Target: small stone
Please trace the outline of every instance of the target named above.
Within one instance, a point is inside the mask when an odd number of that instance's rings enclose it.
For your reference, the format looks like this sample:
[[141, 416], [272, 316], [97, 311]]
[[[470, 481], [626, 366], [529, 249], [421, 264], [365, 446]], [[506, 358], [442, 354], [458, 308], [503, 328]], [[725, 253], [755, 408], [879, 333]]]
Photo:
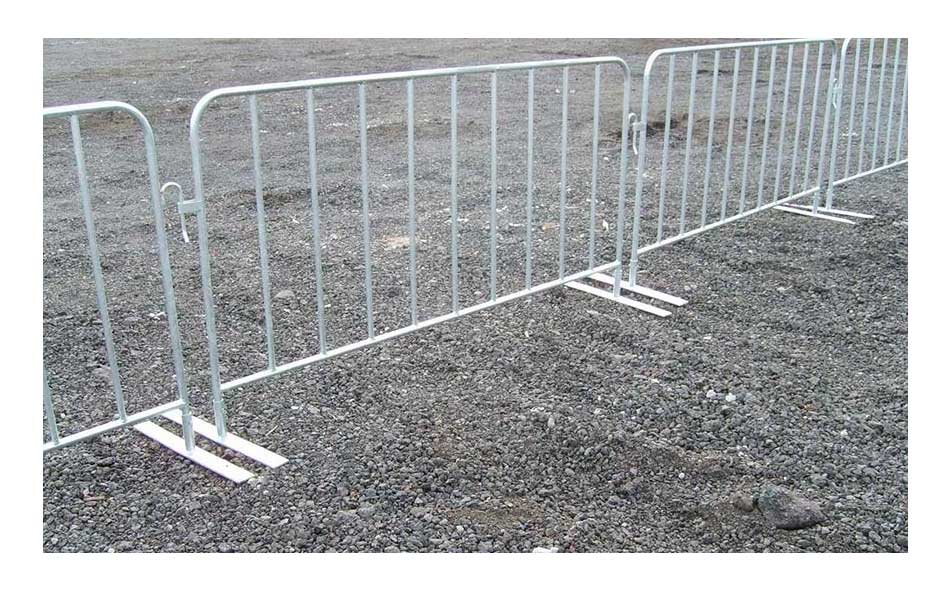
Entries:
[[633, 479], [623, 484], [617, 489], [617, 493], [620, 495], [631, 498], [636, 497], [640, 494], [643, 486], [643, 481], [640, 479]]
[[357, 509], [357, 515], [364, 519], [368, 519], [374, 515], [376, 511], [375, 506], [371, 505], [364, 505]]
[[810, 527], [822, 522], [825, 518], [818, 504], [784, 488], [770, 485], [759, 495], [756, 502], [757, 506], [769, 524], [777, 528], [790, 530]]
[[728, 393], [725, 397], [725, 401], [729, 403], [733, 403], [737, 400], [737, 396], [731, 393]]
[[483, 541], [478, 544], [478, 552], [485, 553], [492, 552], [493, 548], [493, 544], [488, 541]]
[[754, 498], [751, 495], [738, 492], [732, 496], [731, 501], [732, 506], [737, 509], [744, 512], [752, 512], [755, 508]]
[[281, 300], [292, 300], [295, 296], [294, 292], [288, 289], [284, 290], [278, 292], [275, 296], [276, 299]]
[[713, 389], [709, 389], [706, 394], [706, 398], [711, 399], [717, 398], [717, 394]]
[[549, 429], [553, 429], [554, 428], [556, 423], [554, 415], [550, 415], [548, 419], [547, 425]]
[[559, 553], [559, 547], [554, 546], [552, 547], [537, 547], [533, 548], [532, 553]]

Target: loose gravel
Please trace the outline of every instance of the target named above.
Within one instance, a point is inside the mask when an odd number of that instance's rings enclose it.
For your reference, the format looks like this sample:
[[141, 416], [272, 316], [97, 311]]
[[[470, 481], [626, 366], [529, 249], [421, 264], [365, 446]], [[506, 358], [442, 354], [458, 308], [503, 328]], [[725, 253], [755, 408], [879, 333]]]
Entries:
[[[640, 262], [642, 284], [688, 298], [690, 304], [662, 320], [566, 288], [514, 302], [228, 394], [229, 424], [234, 431], [289, 458], [287, 465], [268, 471], [226, 451], [207, 446], [259, 475], [237, 487], [128, 430], [47, 454], [44, 459], [44, 550], [54, 552], [97, 551], [905, 551], [907, 547], [907, 172], [902, 167], [843, 186], [836, 205], [878, 215], [853, 227], [770, 211], [648, 254]], [[45, 105], [119, 98], [140, 107], [155, 125], [163, 180], [177, 180], [191, 194], [186, 118], [201, 93], [225, 85], [460, 64], [619, 54], [637, 71], [653, 48], [699, 40], [162, 41], [48, 40], [45, 44]], [[83, 120], [110, 304], [129, 402], [135, 410], [175, 398], [140, 154], [116, 152], [140, 137], [123, 118], [99, 117]], [[44, 351], [61, 427], [68, 433], [112, 418], [111, 399], [66, 126], [44, 124]], [[265, 365], [247, 112], [237, 100], [211, 112], [204, 147], [223, 374], [228, 380]], [[278, 357], [288, 362], [318, 347], [310, 240], [303, 97], [262, 99], [262, 135]], [[354, 98], [342, 91], [319, 96], [326, 265], [329, 335], [338, 346], [363, 335]], [[372, 174], [375, 312], [378, 331], [407, 324], [405, 163], [402, 85], [368, 87]], [[421, 318], [447, 311], [449, 284], [446, 263], [448, 96], [443, 84], [418, 87], [417, 188], [420, 222]], [[486, 297], [486, 222], [488, 83], [461, 79], [462, 300], [465, 306]], [[523, 282], [524, 226], [524, 89], [520, 80], [500, 80], [500, 294]], [[539, 148], [535, 280], [552, 276], [557, 248], [559, 72], [537, 82]], [[189, 381], [199, 415], [211, 419], [197, 246], [180, 241], [170, 207], [170, 241]], [[618, 96], [605, 69], [598, 210], [597, 256], [607, 262], [613, 255], [613, 201], [617, 194]], [[591, 131], [572, 124], [569, 198], [587, 204]], [[578, 268], [587, 255], [587, 219], [571, 227], [569, 266]], [[808, 528], [782, 529], [770, 516], [809, 513]], [[579, 89], [579, 105], [572, 115], [583, 121], [592, 95]]]

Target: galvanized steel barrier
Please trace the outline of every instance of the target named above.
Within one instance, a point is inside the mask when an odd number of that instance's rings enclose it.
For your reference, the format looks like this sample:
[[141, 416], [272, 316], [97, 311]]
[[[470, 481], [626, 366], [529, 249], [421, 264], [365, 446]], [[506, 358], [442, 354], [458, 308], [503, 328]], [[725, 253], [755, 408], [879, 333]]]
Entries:
[[[93, 275], [98, 308], [116, 407], [117, 420], [67, 436], [60, 436], [44, 363], [44, 407], [50, 440], [44, 445], [44, 450], [50, 450], [90, 438], [114, 429], [138, 423], [172, 409], [182, 409], [185, 420], [184, 447], [190, 451], [194, 448], [188, 392], [185, 383], [180, 334], [173, 291], [162, 203], [159, 189], [154, 134], [151, 125], [142, 113], [130, 105], [120, 102], [106, 101], [93, 103], [43, 109], [43, 119], [68, 119], [69, 123], [90, 261]], [[151, 200], [156, 229], [166, 313], [173, 354], [174, 370], [179, 396], [178, 400], [135, 414], [128, 414], [114, 341], [94, 217], [81, 129], [80, 117], [86, 113], [125, 113], [132, 117], [140, 127], [144, 137]]]
[[[70, 128], [88, 251], [94, 282], [98, 310], [109, 368], [117, 419], [65, 436], [61, 435], [45, 362], [43, 368], [44, 411], [49, 439], [44, 445], [44, 453], [122, 428], [132, 427], [196, 462], [222, 475], [240, 482], [250, 477], [250, 473], [196, 446], [190, 400], [185, 378], [181, 340], [169, 258], [153, 128], [145, 116], [133, 106], [115, 101], [99, 102], [43, 109], [43, 119], [68, 119]], [[81, 128], [81, 117], [92, 113], [120, 113], [132, 117], [141, 130], [144, 142], [150, 201], [152, 207], [163, 293], [164, 306], [169, 334], [178, 399], [137, 413], [128, 413], [119, 361], [115, 346], [94, 215]], [[181, 438], [148, 420], [167, 414], [176, 414], [182, 426]], [[137, 385], [148, 390], [149, 385]]]
[[[59, 434], [53, 400], [44, 364], [44, 408], [49, 439], [43, 450], [51, 450], [130, 425], [154, 440], [238, 483], [252, 474], [195, 446], [195, 433], [273, 468], [287, 460], [228, 431], [225, 392], [562, 285], [663, 317], [670, 312], [620, 295], [623, 290], [680, 307], [687, 301], [638, 284], [639, 255], [771, 208], [837, 221], [862, 214], [833, 209], [833, 190], [840, 184], [908, 162], [905, 146], [908, 76], [900, 40], [884, 41], [878, 54], [875, 40], [846, 40], [839, 49], [835, 39], [799, 39], [672, 48], [655, 51], [645, 65], [639, 114], [630, 113], [631, 70], [620, 57], [599, 57], [424, 70], [221, 88], [204, 95], [191, 113], [190, 138], [195, 198], [178, 202], [184, 240], [186, 213], [197, 216], [201, 285], [208, 346], [213, 425], [193, 416], [186, 382], [167, 242], [153, 130], [145, 116], [130, 105], [111, 101], [44, 109], [44, 119], [69, 118], [91, 262], [118, 419], [68, 436]], [[109, 316], [80, 132], [80, 116], [98, 112], [123, 112], [133, 117], [142, 130], [178, 399], [138, 413], [127, 414]], [[267, 367], [222, 383], [206, 196], [203, 179], [202, 124], [209, 105], [228, 96], [246, 100], [250, 123], [257, 236]], [[299, 92], [307, 112], [307, 143], [311, 249], [315, 276], [318, 352], [290, 361], [280, 361], [275, 350], [268, 229], [266, 225], [258, 105], [259, 96]], [[316, 91], [332, 88], [355, 88], [358, 112], [360, 208], [366, 337], [330, 347], [326, 327], [316, 116]], [[378, 333], [374, 318], [373, 266], [370, 233], [370, 196], [366, 84], [403, 81], [405, 88], [410, 324]], [[433, 78], [450, 79], [450, 242], [451, 312], [425, 318], [419, 316], [417, 278], [417, 207], [415, 197], [414, 81]], [[490, 90], [489, 299], [467, 306], [460, 305], [457, 92], [460, 76], [487, 76]], [[521, 289], [500, 295], [497, 285], [497, 77], [502, 73], [524, 72], [527, 92], [525, 283]], [[544, 281], [533, 281], [534, 138], [535, 71], [561, 68], [561, 120], [558, 276]], [[591, 185], [587, 266], [571, 270], [566, 257], [569, 70], [593, 67]], [[618, 190], [613, 261], [598, 262], [595, 248], [601, 67], [618, 66], [623, 74]], [[630, 126], [638, 160], [627, 283], [622, 278], [626, 233], [627, 154]], [[666, 57], [667, 75], [661, 119], [654, 119], [652, 99], [661, 100], [651, 83], [656, 65]], [[679, 204], [671, 208], [666, 201], [674, 161], [680, 162]], [[149, 421], [159, 416], [182, 425], [182, 439]], [[703, 179], [691, 175], [695, 147], [704, 146]], [[675, 93], [679, 65], [688, 65], [688, 94]], [[706, 133], [696, 139], [695, 122], [706, 114]], [[674, 119], [676, 101], [687, 101], [686, 116]], [[698, 103], [698, 78], [711, 78]], [[812, 197], [812, 205], [783, 206], [803, 197]], [[848, 116], [842, 103], [848, 77], [850, 92]], [[888, 103], [883, 114], [887, 76], [891, 80]], [[735, 157], [735, 140], [742, 140], [743, 152]], [[900, 66], [903, 71], [901, 96], [897, 97]], [[874, 83], [873, 63], [879, 63], [878, 83]], [[641, 226], [657, 222], [649, 236]], [[872, 86], [879, 86], [875, 103], [871, 102]]]
[[[838, 89], [836, 96], [836, 113], [833, 126], [832, 153], [824, 211], [831, 213], [849, 214], [849, 212], [834, 209], [834, 188], [850, 181], [908, 163], [908, 151], [906, 145], [906, 124], [908, 93], [908, 50], [901, 39], [860, 39], [846, 38], [843, 43], [839, 60]], [[849, 92], [849, 109], [845, 107], [844, 96]], [[889, 80], [888, 103], [885, 94], [887, 80]], [[873, 71], [875, 66], [879, 69], [878, 82]], [[900, 70], [902, 89], [898, 89]], [[873, 101], [872, 88], [877, 88]]]
[[[639, 304], [619, 296], [624, 243], [630, 74], [626, 62], [614, 56], [453, 68], [331, 78], [227, 88], [210, 92], [197, 103], [191, 118], [190, 134], [201, 263], [202, 286], [205, 304], [212, 393], [218, 438], [227, 437], [224, 392], [295, 370], [507, 302], [609, 271], [613, 274], [613, 291], [607, 292], [583, 285], [579, 288], [638, 308]], [[223, 97], [246, 97], [251, 129], [260, 268], [267, 350], [267, 368], [222, 383], [221, 376], [206, 213], [201, 140], [202, 118], [210, 104]], [[265, 225], [259, 132], [258, 97], [280, 92], [299, 92], [306, 103], [308, 116], [308, 147], [313, 251], [317, 298], [316, 322], [320, 341], [318, 352], [298, 360], [280, 362], [275, 355], [269, 266], [268, 233]], [[315, 91], [340, 86], [356, 87], [359, 121], [362, 246], [366, 319], [366, 338], [333, 348], [328, 347], [324, 314], [324, 290], [321, 256], [321, 209], [318, 198], [315, 117]], [[602, 65], [618, 66], [623, 74], [619, 184], [614, 261], [597, 264], [594, 249], [595, 220], [593, 191], [590, 219], [590, 249], [587, 269], [571, 270], [566, 269], [566, 192], [565, 173], [567, 112], [570, 68], [595, 67], [593, 131], [593, 182], [597, 174], [599, 79]], [[366, 84], [403, 81], [406, 86], [407, 155], [408, 163], [407, 183], [411, 325], [378, 334], [374, 321], [373, 269], [370, 234], [370, 195], [366, 103]], [[414, 80], [439, 77], [450, 79], [451, 134], [449, 150], [452, 156], [450, 191], [452, 312], [431, 318], [417, 318], [416, 213], [414, 198]], [[457, 86], [459, 77], [488, 74], [491, 94], [491, 188], [488, 203], [490, 218], [489, 242], [490, 258], [489, 299], [461, 309], [459, 298], [457, 163]], [[527, 170], [526, 273], [524, 289], [503, 295], [497, 293], [496, 121], [497, 75], [512, 72], [525, 72], [528, 91], [527, 118]], [[559, 277], [543, 282], [534, 282], [532, 273], [533, 133], [534, 73], [539, 69], [562, 69], [562, 109]]]
[[[654, 52], [646, 63], [643, 80], [641, 110], [636, 125], [639, 147], [628, 287], [638, 286], [638, 255], [803, 197], [813, 196], [816, 209], [824, 170], [837, 55], [835, 39], [751, 42], [663, 49]], [[683, 150], [680, 185], [680, 203], [673, 216], [665, 209], [669, 178], [674, 87], [679, 60], [691, 64], [685, 138], [679, 147]], [[649, 155], [658, 160], [658, 147], [647, 144], [651, 118], [652, 78], [656, 63], [667, 57], [667, 78], [659, 168], [650, 166]], [[697, 179], [692, 179], [691, 162], [695, 139], [697, 80], [702, 62], [711, 81], [703, 96], [708, 120], [705, 145], [703, 186], [697, 188]], [[724, 62], [729, 65], [730, 83], [726, 132], [718, 136], [716, 123], [725, 110], [718, 83]], [[771, 138], [778, 56], [784, 61], [778, 139]], [[746, 106], [741, 158], [734, 159], [735, 134], [738, 127], [737, 101], [739, 90]], [[657, 221], [657, 231], [648, 238], [642, 237], [642, 223], [654, 217]], [[645, 180], [659, 178], [655, 200], [648, 200]], [[794, 102], [796, 117], [792, 137], [788, 137], [788, 113]], [[763, 79], [763, 64], [770, 59], [765, 92], [761, 93], [757, 86]], [[749, 73], [749, 83], [738, 82], [742, 73]], [[799, 83], [792, 77], [799, 59]], [[788, 163], [783, 160], [786, 149], [790, 155]], [[830, 56], [829, 66], [824, 64], [824, 56]], [[715, 162], [715, 155], [720, 152], [720, 163]], [[754, 143], [755, 130], [761, 141]]]

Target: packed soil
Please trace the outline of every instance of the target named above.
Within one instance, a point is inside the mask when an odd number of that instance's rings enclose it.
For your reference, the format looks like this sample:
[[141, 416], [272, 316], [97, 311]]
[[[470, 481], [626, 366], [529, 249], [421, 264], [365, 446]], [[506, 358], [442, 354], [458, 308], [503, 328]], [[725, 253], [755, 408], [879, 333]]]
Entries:
[[[850, 225], [768, 210], [639, 257], [639, 283], [689, 300], [663, 319], [566, 287], [519, 299], [225, 393], [229, 430], [290, 459], [273, 471], [199, 438], [200, 445], [257, 474], [244, 485], [233, 484], [131, 430], [117, 431], [44, 455], [44, 550], [53, 551], [674, 551], [905, 551], [907, 547], [907, 170], [904, 165], [837, 187], [835, 207], [877, 215]], [[139, 107], [155, 128], [160, 180], [180, 182], [186, 198], [194, 197], [188, 119], [200, 96], [219, 87], [438, 67], [600, 56], [621, 56], [633, 70], [631, 111], [639, 111], [644, 64], [653, 50], [710, 40], [63, 40], [44, 43], [44, 106], [117, 99]], [[258, 235], [259, 213], [266, 227], [275, 362], [280, 365], [320, 352], [305, 92], [259, 95], [260, 192], [256, 191], [248, 99], [216, 99], [203, 119], [201, 144], [222, 380], [227, 382], [268, 368], [268, 354]], [[682, 210], [687, 230], [720, 219], [722, 199], [727, 216], [817, 184], [828, 71], [800, 83], [803, 54], [781, 50], [772, 79], [768, 54], [761, 55], [755, 88], [772, 96], [770, 118], [761, 100], [748, 118], [751, 55], [742, 55], [735, 127], [729, 117], [733, 54], [699, 60], [692, 119], [690, 57], [678, 59], [669, 133], [669, 173], [660, 174], [668, 61], [659, 60], [650, 92], [641, 245], [678, 234]], [[497, 74], [496, 284], [499, 297], [526, 287], [526, 250], [532, 252], [531, 286], [558, 278], [561, 241], [567, 275], [615, 260], [625, 80], [617, 64], [600, 67], [599, 127], [593, 132], [594, 68], [570, 69], [566, 111], [565, 225], [560, 224], [563, 70], [535, 72], [532, 210], [527, 199], [527, 81], [525, 71]], [[127, 116], [100, 114], [80, 119], [97, 235], [124, 394], [131, 414], [177, 398], [141, 132]], [[44, 121], [44, 358], [60, 433], [66, 435], [115, 419], [115, 402], [91, 271], [68, 121]], [[315, 89], [316, 170], [327, 351], [367, 338], [357, 87]], [[367, 151], [374, 330], [378, 335], [410, 325], [406, 83], [366, 84]], [[438, 77], [414, 82], [416, 247], [419, 321], [452, 312], [450, 78]], [[466, 308], [490, 299], [491, 83], [488, 73], [458, 79], [459, 305]], [[213, 419], [196, 220], [186, 217], [187, 243], [170, 196], [165, 216], [188, 388], [197, 416]], [[886, 88], [875, 162], [890, 160], [900, 137], [902, 78], [891, 101], [892, 72], [875, 59], [869, 74]], [[773, 485], [823, 514], [818, 525], [778, 529], [757, 501]], [[866, 131], [864, 158], [873, 159], [873, 112], [864, 129], [856, 112], [853, 142], [840, 130], [838, 152], [851, 151], [855, 173], [861, 132]], [[628, 150], [623, 265], [629, 262], [636, 159]], [[789, 168], [799, 96], [805, 96], [799, 173]], [[715, 71], [719, 79], [714, 111], [709, 93]], [[790, 100], [779, 91], [789, 70]], [[710, 129], [713, 158], [704, 158]], [[661, 214], [661, 182], [669, 204]]]

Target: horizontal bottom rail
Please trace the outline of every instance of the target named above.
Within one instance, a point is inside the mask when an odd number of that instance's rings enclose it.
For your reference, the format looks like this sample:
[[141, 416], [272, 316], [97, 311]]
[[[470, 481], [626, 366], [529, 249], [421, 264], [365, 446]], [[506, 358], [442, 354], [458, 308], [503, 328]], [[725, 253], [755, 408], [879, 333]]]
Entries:
[[61, 437], [57, 443], [49, 442], [45, 443], [43, 448], [44, 452], [67, 446], [85, 440], [95, 437], [119, 428], [136, 425], [168, 412], [181, 409], [185, 404], [181, 401], [174, 401], [144, 411], [129, 415], [125, 420], [115, 420], [65, 437]]
[[815, 187], [799, 193], [740, 213], [729, 217], [714, 223], [703, 226], [682, 234], [665, 239], [638, 249], [636, 254], [640, 255], [654, 250], [692, 237], [702, 233], [744, 218], [773, 208], [801, 198], [807, 196], [817, 193], [821, 188]]
[[852, 175], [848, 177], [834, 181], [833, 184], [834, 187], [880, 172], [906, 164], [910, 161], [907, 157], [906, 159], [901, 160], [866, 171]]
[[300, 368], [345, 354], [451, 320], [464, 316], [501, 304], [552, 289], [590, 276], [597, 273], [602, 273], [620, 268], [620, 262], [616, 261], [554, 280], [526, 289], [433, 318], [370, 338], [355, 342], [327, 352], [311, 356], [227, 382], [221, 385], [222, 392], [241, 387]]

